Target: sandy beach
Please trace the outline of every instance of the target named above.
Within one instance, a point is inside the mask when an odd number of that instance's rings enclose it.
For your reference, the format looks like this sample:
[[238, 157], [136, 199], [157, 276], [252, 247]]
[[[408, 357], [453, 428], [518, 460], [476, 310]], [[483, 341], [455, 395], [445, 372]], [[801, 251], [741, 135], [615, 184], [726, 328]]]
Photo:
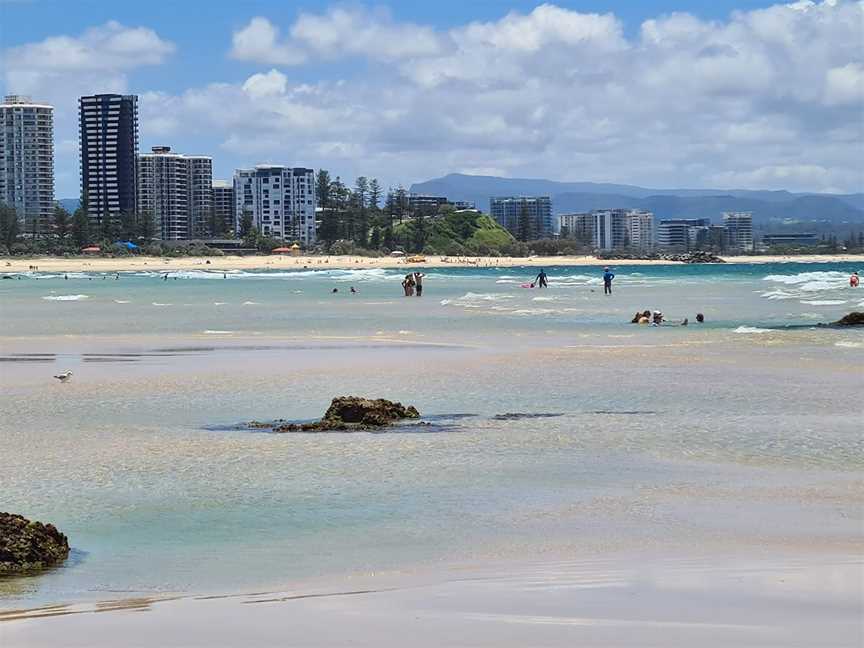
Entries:
[[[351, 256], [301, 256], [265, 255], [239, 256], [228, 255], [220, 257], [193, 257], [171, 258], [142, 256], [111, 258], [69, 258], [47, 257], [8, 258], [0, 260], [0, 270], [7, 272], [27, 272], [33, 265], [43, 272], [117, 272], [151, 270], [163, 272], [177, 270], [204, 269], [218, 271], [261, 269], [299, 269], [304, 268], [343, 269], [418, 267], [436, 268], [461, 267], [580, 266], [627, 266], [676, 264], [670, 261], [633, 259], [605, 260], [590, 256], [520, 257], [454, 257], [428, 256], [423, 263], [409, 263], [403, 259], [389, 257], [375, 258]], [[864, 255], [808, 255], [804, 256], [731, 256], [726, 258], [727, 262], [744, 264], [846, 262], [864, 262]]]

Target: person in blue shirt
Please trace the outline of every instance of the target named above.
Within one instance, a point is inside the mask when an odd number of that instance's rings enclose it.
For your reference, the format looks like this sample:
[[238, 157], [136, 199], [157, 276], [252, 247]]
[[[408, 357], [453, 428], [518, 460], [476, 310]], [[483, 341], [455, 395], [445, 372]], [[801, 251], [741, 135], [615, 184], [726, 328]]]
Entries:
[[603, 276], [604, 288], [604, 294], [611, 295], [612, 293], [612, 281], [615, 275], [611, 271], [609, 267], [605, 267]]

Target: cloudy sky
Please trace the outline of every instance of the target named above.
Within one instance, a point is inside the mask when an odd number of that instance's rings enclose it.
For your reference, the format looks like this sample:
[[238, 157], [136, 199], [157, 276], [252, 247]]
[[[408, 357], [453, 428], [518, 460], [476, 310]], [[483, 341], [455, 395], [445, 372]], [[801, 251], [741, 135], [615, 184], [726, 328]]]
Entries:
[[520, 1], [446, 0], [381, 4], [245, 1], [0, 0], [1, 90], [51, 102], [56, 108], [57, 197], [78, 196], [77, 96], [101, 92], [136, 93], [140, 98], [141, 150], [166, 143], [181, 152], [213, 155], [215, 176], [229, 179], [234, 168], [266, 162], [327, 168], [349, 180], [360, 174], [379, 177], [385, 185], [420, 181], [451, 172], [627, 183], [653, 187], [782, 188], [799, 191], [864, 191], [864, 2], [847, 0], [803, 1], [786, 4], [752, 1], [590, 1], [541, 4]]

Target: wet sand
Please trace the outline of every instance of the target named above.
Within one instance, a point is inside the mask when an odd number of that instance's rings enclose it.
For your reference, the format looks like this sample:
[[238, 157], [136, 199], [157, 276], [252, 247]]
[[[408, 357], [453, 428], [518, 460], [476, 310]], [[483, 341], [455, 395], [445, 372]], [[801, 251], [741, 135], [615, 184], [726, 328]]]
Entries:
[[[671, 261], [630, 259], [614, 260], [599, 259], [592, 256], [518, 257], [452, 257], [428, 256], [423, 263], [408, 263], [404, 259], [387, 257], [377, 258], [349, 256], [311, 256], [256, 255], [242, 256], [167, 258], [139, 256], [116, 258], [77, 258], [71, 259], [52, 257], [24, 258], [8, 258], [0, 261], [0, 272], [27, 272], [31, 266], [38, 266], [40, 272], [113, 272], [136, 271], [168, 272], [182, 270], [228, 271], [262, 269], [284, 270], [309, 268], [322, 269], [406, 268], [489, 267], [599, 266], [610, 265], [619, 266], [666, 265], [676, 263]], [[784, 262], [813, 263], [822, 262], [864, 262], [864, 255], [806, 255], [802, 256], [730, 256], [725, 259], [730, 263], [757, 263], [762, 264]]]
[[625, 555], [575, 560], [541, 560], [455, 567], [427, 573], [365, 574], [328, 582], [304, 583], [288, 590], [219, 596], [139, 598], [0, 613], [0, 639], [6, 648], [54, 646], [78, 647], [191, 646], [431, 646], [713, 646], [856, 647], [864, 640], [863, 601], [864, 566], [860, 554], [729, 555], [661, 557]]

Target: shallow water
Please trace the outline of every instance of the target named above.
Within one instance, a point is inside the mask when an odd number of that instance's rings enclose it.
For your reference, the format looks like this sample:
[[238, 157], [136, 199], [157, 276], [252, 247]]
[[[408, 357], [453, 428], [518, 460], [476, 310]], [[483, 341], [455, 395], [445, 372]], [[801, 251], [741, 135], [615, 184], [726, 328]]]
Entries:
[[[186, 273], [165, 282], [159, 274], [32, 276], [0, 282], [0, 389], [0, 508], [57, 523], [76, 550], [68, 565], [39, 577], [0, 581], [0, 608], [164, 592], [228, 592], [281, 586], [295, 578], [461, 560], [561, 552], [565, 556], [675, 547], [771, 548], [829, 551], [861, 544], [864, 450], [861, 432], [864, 345], [861, 331], [812, 329], [813, 322], [835, 320], [864, 299], [844, 282], [852, 268], [841, 264], [779, 264], [770, 266], [657, 266], [619, 269], [612, 298], [597, 292], [597, 268], [551, 268], [549, 290], [520, 289], [532, 270], [429, 270], [423, 299], [400, 298], [400, 272], [380, 270], [314, 272]], [[235, 429], [239, 421], [320, 417], [332, 396], [349, 393], [387, 397], [415, 404], [434, 424], [426, 429], [408, 426], [383, 434], [281, 435]], [[639, 327], [629, 324], [633, 311], [660, 308], [671, 318], [690, 317], [691, 326]], [[61, 386], [50, 375], [69, 368], [75, 375]], [[705, 312], [706, 325], [695, 326], [694, 313]]]

